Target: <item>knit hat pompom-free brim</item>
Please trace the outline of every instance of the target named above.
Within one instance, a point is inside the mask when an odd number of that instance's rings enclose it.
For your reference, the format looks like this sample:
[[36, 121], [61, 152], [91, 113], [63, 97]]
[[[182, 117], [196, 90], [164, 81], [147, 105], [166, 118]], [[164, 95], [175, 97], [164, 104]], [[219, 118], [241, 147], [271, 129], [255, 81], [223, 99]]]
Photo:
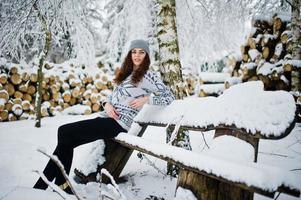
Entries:
[[131, 41], [130, 48], [129, 46], [129, 51], [130, 51], [135, 48], [140, 48], [144, 50], [149, 54], [147, 55], [150, 55], [149, 46], [147, 41], [140, 39], [135, 40]]

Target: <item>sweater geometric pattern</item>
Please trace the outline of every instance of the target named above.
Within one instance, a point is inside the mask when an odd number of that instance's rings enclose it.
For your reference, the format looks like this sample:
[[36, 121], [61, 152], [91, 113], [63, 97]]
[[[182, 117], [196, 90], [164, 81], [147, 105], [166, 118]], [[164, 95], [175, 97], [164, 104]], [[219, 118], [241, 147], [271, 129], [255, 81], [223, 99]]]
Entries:
[[[109, 102], [115, 108], [119, 115], [119, 119], [117, 121], [124, 129], [128, 130], [133, 122], [134, 117], [137, 115], [141, 108], [137, 109], [132, 108], [129, 104], [135, 99], [146, 96], [149, 96], [149, 104], [161, 106], [166, 106], [170, 104], [175, 98], [173, 94], [170, 90], [162, 81], [159, 77], [156, 72], [151, 71], [147, 71], [147, 72], [137, 86], [131, 83], [131, 75], [126, 78], [123, 82], [115, 87], [113, 91], [108, 97], [106, 102]], [[107, 117], [108, 115], [104, 112], [104, 116]]]

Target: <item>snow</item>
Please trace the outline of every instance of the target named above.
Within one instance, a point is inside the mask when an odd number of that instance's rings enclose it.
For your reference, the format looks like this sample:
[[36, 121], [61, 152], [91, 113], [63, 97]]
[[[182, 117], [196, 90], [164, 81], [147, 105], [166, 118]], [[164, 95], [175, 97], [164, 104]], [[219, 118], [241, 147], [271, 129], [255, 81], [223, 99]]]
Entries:
[[261, 55], [259, 51], [256, 49], [250, 49], [248, 52], [249, 55], [252, 61], [254, 61], [257, 57]]
[[283, 44], [282, 43], [278, 43], [275, 48], [275, 55], [279, 57], [281, 54], [283, 50]]
[[[283, 68], [282, 65], [278, 66], [276, 65], [279, 63], [274, 64], [268, 63], [270, 62], [266, 62], [259, 68], [257, 68], [257, 73], [258, 75], [261, 74], [265, 76], [272, 74], [274, 72], [281, 73], [283, 72]], [[281, 62], [280, 60], [279, 62]]]
[[[69, 115], [58, 115], [54, 117], [47, 117], [42, 119], [42, 128], [34, 128], [35, 120], [25, 120], [21, 121], [0, 123], [0, 186], [0, 199], [8, 200], [23, 199], [37, 200], [42, 199], [50, 200], [62, 199], [58, 195], [50, 190], [35, 190], [31, 188], [39, 176], [31, 171], [34, 169], [42, 170], [46, 164], [48, 159], [36, 151], [37, 148], [42, 146], [47, 152], [51, 152], [55, 149], [57, 134], [57, 128], [63, 124], [95, 117], [97, 113], [89, 116]], [[119, 185], [120, 189], [128, 199], [135, 200], [145, 199], [151, 195], [162, 197], [166, 200], [173, 200], [176, 186], [176, 179], [164, 176], [143, 160], [138, 159], [135, 152], [134, 152], [121, 175], [128, 177], [128, 182]], [[258, 163], [271, 164], [289, 170], [300, 168], [301, 163], [300, 152], [301, 147], [299, 142], [301, 130], [301, 126], [299, 123], [291, 134], [285, 138], [277, 141], [266, 140], [260, 140]], [[85, 170], [86, 165], [96, 158], [104, 159], [96, 154], [91, 156], [91, 150], [98, 142], [101, 146], [102, 140], [97, 142], [81, 146], [75, 149], [72, 169], [76, 167], [81, 170]], [[99, 184], [95, 183], [90, 183], [86, 185], [75, 184], [77, 191], [90, 200], [99, 199], [100, 189]], [[161, 143], [165, 142], [164, 128], [150, 127], [146, 131], [143, 137], [147, 139]], [[206, 147], [204, 151], [205, 145], [200, 132], [191, 131], [190, 136], [192, 147], [195, 152], [204, 152], [210, 153]], [[212, 140], [213, 136], [213, 131], [204, 132], [204, 138], [212, 150], [215, 142], [219, 148], [231, 146], [227, 143], [222, 145], [218, 141]], [[166, 171], [166, 162], [154, 158], [150, 156], [149, 158], [162, 172]], [[283, 194], [281, 194], [278, 200], [297, 199]], [[138, 131], [140, 127], [136, 124], [129, 130], [133, 133]], [[268, 200], [268, 198], [255, 194], [255, 200]], [[294, 171], [296, 178], [301, 179], [299, 171]], [[187, 190], [184, 197], [188, 198], [190, 194]], [[239, 150], [234, 154], [240, 156], [238, 152], [243, 152], [246, 150]], [[184, 191], [178, 191], [179, 199]], [[210, 108], [205, 108], [202, 113], [206, 113]], [[299, 188], [301, 184], [299, 180]], [[215, 138], [220, 139], [225, 140], [222, 138]]]
[[287, 62], [286, 60], [284, 64], [289, 64], [297, 68], [301, 68], [301, 60], [287, 60]]
[[6, 99], [2, 98], [0, 98], [0, 106], [4, 106], [7, 101]]
[[282, 22], [291, 22], [291, 17], [290, 13], [286, 13], [282, 12], [279, 14], [278, 12], [277, 17], [278, 18], [280, 18]]
[[[45, 199], [58, 200], [62, 198], [49, 189], [46, 191], [32, 189], [33, 185], [39, 176], [31, 170], [42, 170], [47, 163], [48, 159], [36, 151], [37, 148], [42, 148], [49, 153], [53, 151], [56, 145], [57, 131], [58, 127], [64, 124], [72, 122], [97, 117], [98, 113], [89, 116], [59, 115], [55, 117], [42, 118], [43, 123], [41, 128], [34, 128], [35, 120], [27, 120], [12, 122], [0, 123], [0, 180], [0, 199], [27, 199], [33, 200]], [[176, 180], [164, 177], [153, 170], [153, 168], [140, 161], [134, 152], [132, 158], [123, 172], [128, 177], [129, 181], [124, 184], [119, 184], [120, 189], [128, 199], [144, 199], [150, 195], [162, 196], [166, 199], [173, 199], [175, 188]], [[102, 145], [103, 141], [99, 140], [89, 144], [81, 146], [75, 149], [72, 170], [76, 167], [82, 170], [89, 165], [95, 167], [94, 163], [89, 163], [96, 158], [103, 160], [103, 156], [91, 154], [91, 150], [94, 145]], [[86, 185], [73, 183], [77, 191], [90, 200], [99, 199], [100, 187], [98, 183], [90, 183]], [[166, 163], [153, 160], [157, 166], [159, 164], [160, 169], [164, 170]], [[75, 199], [73, 196], [71, 199]]]
[[257, 67], [257, 64], [253, 62], [248, 62], [250, 63], [245, 63], [242, 65], [240, 66], [243, 68], [248, 68], [246, 69], [251, 70]]
[[178, 187], [180, 188], [177, 188], [176, 193], [174, 200], [197, 200], [196, 198], [190, 190], [184, 189], [182, 187]]
[[86, 113], [84, 112], [88, 112], [91, 111], [91, 107], [90, 106], [82, 105], [78, 105], [80, 104], [69, 107], [65, 109], [63, 109], [65, 110], [61, 113], [66, 114], [79, 115], [80, 114], [82, 115]]
[[224, 82], [227, 82], [231, 85], [230, 86], [237, 84], [242, 83], [242, 78], [240, 77], [231, 77], [225, 80], [227, 81]]
[[201, 85], [199, 88], [207, 94], [221, 94], [225, 89], [225, 85], [223, 84], [203, 84], [205, 85]]
[[274, 35], [268, 34], [264, 34], [263, 36], [263, 40], [266, 45], [268, 42], [268, 41], [273, 40], [275, 40], [277, 37]]
[[[219, 157], [224, 159], [236, 161], [240, 161], [242, 163], [249, 162], [254, 160], [254, 148], [248, 143], [240, 139], [230, 136], [225, 135], [225, 136], [215, 138], [212, 142], [210, 146], [210, 148], [206, 153], [211, 156], [215, 157]], [[226, 146], [223, 144], [231, 144], [231, 146]], [[223, 152], [222, 156], [221, 152]], [[236, 152], [240, 152], [239, 154]]]
[[22, 107], [20, 104], [14, 104], [12, 108], [12, 111], [18, 116], [20, 116], [22, 113], [23, 112]]
[[41, 106], [42, 108], [47, 109], [51, 107], [51, 105], [49, 101], [44, 101]]
[[207, 172], [208, 174], [212, 174], [218, 177], [223, 177], [234, 182], [246, 183], [249, 186], [253, 186], [261, 188], [268, 191], [272, 191], [283, 185], [288, 186], [292, 188], [301, 189], [297, 178], [294, 173], [272, 166], [250, 162], [244, 162], [213, 157], [211, 154], [201, 154], [180, 148], [165, 144], [159, 144], [155, 142], [125, 133], [120, 133], [116, 138], [116, 139], [139, 147], [158, 155], [175, 160], [186, 166]]
[[206, 72], [202, 72], [200, 73], [199, 74], [199, 78], [204, 82], [225, 82], [226, 79], [230, 77], [230, 74], [228, 73], [222, 73]]
[[263, 83], [260, 81], [253, 81], [235, 85], [224, 91], [222, 95], [218, 97], [192, 98], [188, 98], [183, 100], [177, 100], [173, 102], [168, 106], [163, 108], [159, 106], [145, 105], [134, 120], [139, 121], [159, 123], [168, 124], [178, 119], [183, 117], [180, 123], [183, 125], [205, 127], [212, 125], [216, 126], [220, 124], [233, 125], [239, 128], [243, 128], [254, 135], [259, 132], [264, 136], [280, 136], [288, 127], [290, 123], [294, 120], [296, 107], [293, 97], [290, 93], [283, 91], [263, 91]]

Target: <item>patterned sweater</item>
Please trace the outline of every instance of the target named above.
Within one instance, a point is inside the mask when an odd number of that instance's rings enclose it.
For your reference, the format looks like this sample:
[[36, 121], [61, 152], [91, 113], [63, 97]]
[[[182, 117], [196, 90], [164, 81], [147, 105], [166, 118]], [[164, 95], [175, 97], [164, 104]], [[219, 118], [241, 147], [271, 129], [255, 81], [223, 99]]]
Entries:
[[[131, 75], [125, 79], [122, 83], [116, 86], [113, 91], [108, 97], [106, 101], [110, 103], [116, 109], [119, 114], [119, 118], [117, 121], [124, 129], [129, 130], [134, 118], [138, 114], [139, 110], [133, 108], [128, 105], [133, 100], [140, 97], [149, 96], [149, 104], [163, 106], [169, 105], [175, 98], [173, 94], [168, 87], [164, 85], [162, 81], [156, 73], [152, 71], [148, 71], [144, 76], [137, 86], [136, 86], [131, 83]], [[104, 110], [103, 117], [109, 117]]]

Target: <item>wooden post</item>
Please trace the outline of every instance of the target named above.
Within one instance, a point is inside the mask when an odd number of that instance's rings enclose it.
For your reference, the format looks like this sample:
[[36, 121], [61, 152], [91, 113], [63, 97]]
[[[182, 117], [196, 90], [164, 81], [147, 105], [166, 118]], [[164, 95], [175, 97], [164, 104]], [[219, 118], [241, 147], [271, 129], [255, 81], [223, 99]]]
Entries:
[[222, 182], [218, 180], [199, 174], [198, 173], [182, 169], [180, 171], [177, 183], [177, 188], [181, 187], [185, 189], [188, 189], [193, 192], [193, 193], [198, 200], [249, 200], [253, 200], [253, 192], [249, 191], [233, 185], [229, 183]]
[[[96, 174], [101, 172], [99, 171], [103, 168], [110, 172], [110, 173], [114, 178], [116, 182], [120, 182], [119, 176], [124, 168], [133, 151], [133, 150], [123, 146], [115, 141], [111, 139], [106, 139], [108, 140], [104, 140], [105, 144], [105, 148], [104, 152], [105, 162], [97, 167], [97, 172], [90, 173], [89, 175], [85, 175], [76, 169], [74, 170], [75, 174], [77, 177], [77, 181], [81, 183], [86, 183], [92, 181], [96, 181]], [[141, 137], [145, 131], [147, 127], [147, 125], [143, 125], [138, 135], [139, 136]], [[109, 178], [105, 177], [102, 177], [102, 182], [104, 183], [108, 183], [110, 182]]]
[[218, 187], [219, 181], [214, 179], [209, 178], [191, 171], [189, 171], [181, 169], [178, 177], [177, 184], [177, 188], [181, 187], [185, 189], [189, 189], [195, 196], [198, 200], [217, 200], [218, 194]]

